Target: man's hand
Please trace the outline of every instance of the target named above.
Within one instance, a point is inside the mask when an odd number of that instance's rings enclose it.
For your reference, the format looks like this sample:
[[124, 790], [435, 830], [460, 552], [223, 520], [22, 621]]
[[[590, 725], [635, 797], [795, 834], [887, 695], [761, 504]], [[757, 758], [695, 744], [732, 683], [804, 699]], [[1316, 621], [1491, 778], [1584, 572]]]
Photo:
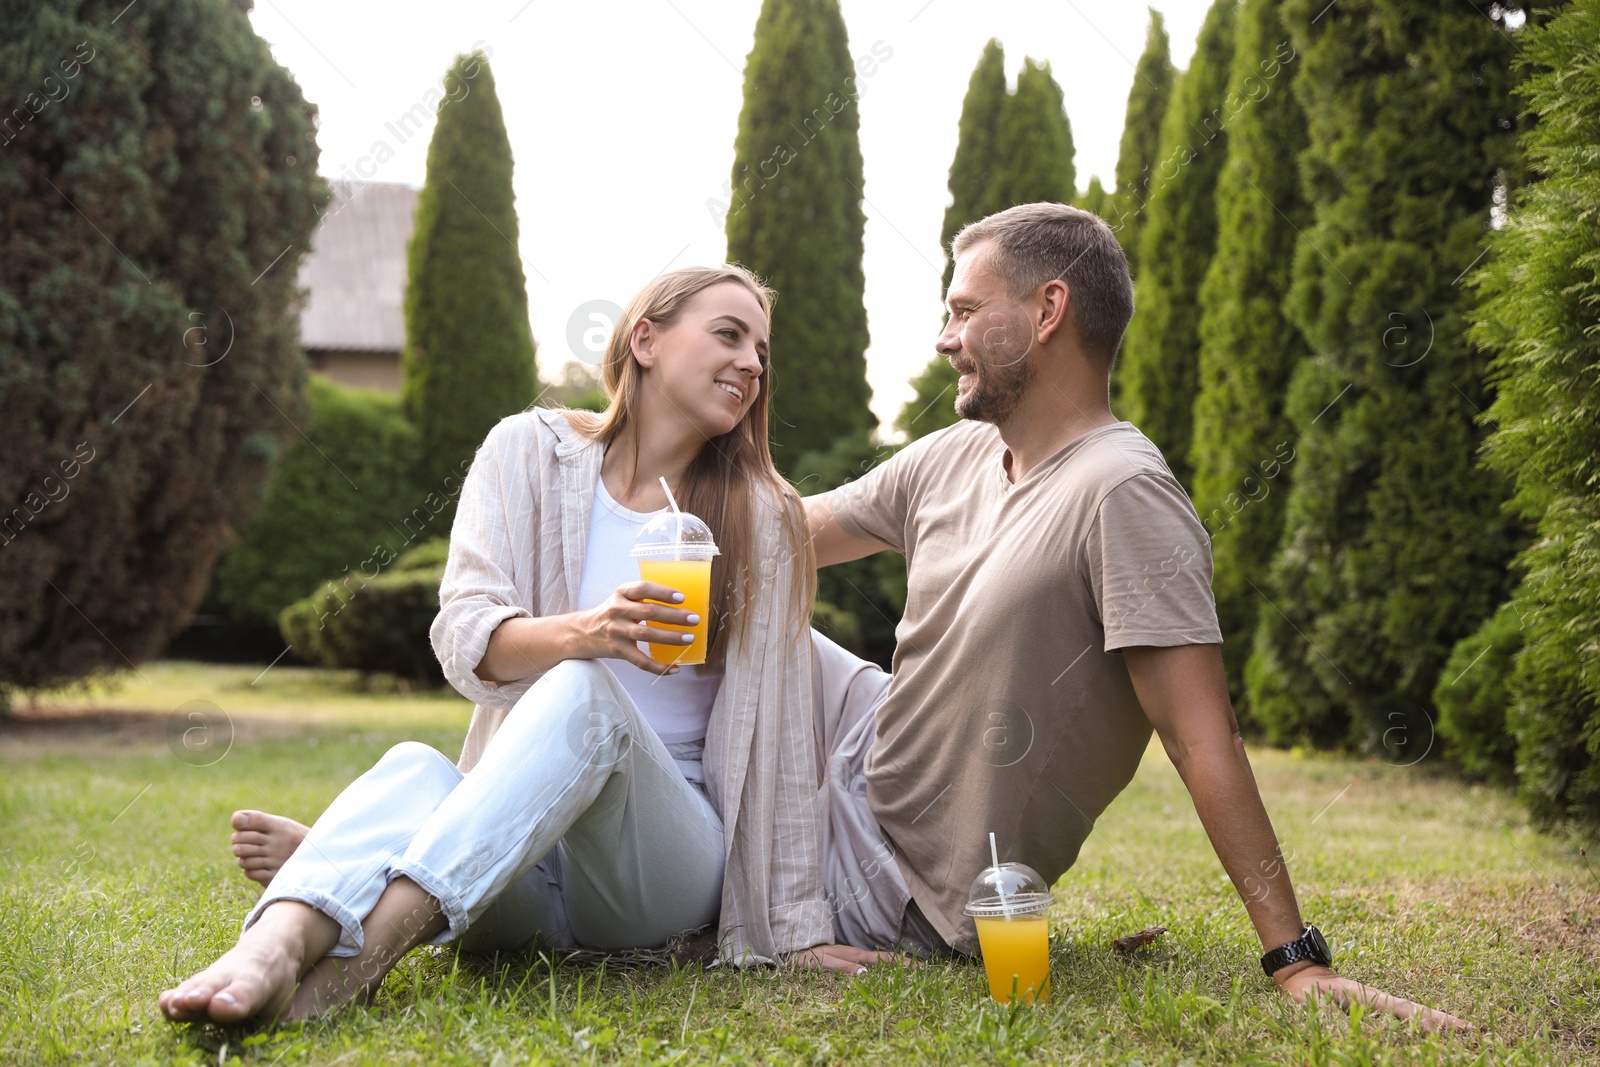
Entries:
[[908, 958], [898, 953], [867, 950], [845, 945], [824, 943], [790, 954], [787, 961], [790, 966], [832, 970], [851, 975], [865, 974], [867, 968], [881, 962], [906, 962]]
[[1286, 968], [1273, 976], [1279, 987], [1299, 1004], [1327, 997], [1347, 1012], [1356, 1003], [1372, 1011], [1393, 1015], [1401, 1020], [1414, 1019], [1424, 1030], [1435, 1032], [1474, 1030], [1472, 1024], [1442, 1011], [1391, 995], [1341, 976], [1327, 968], [1312, 964], [1302, 967]]
[[[1303, 926], [1285, 861], [1260, 796], [1229, 701], [1218, 645], [1124, 648], [1125, 661], [1138, 698], [1191, 795], [1198, 816], [1223, 865], [1242, 898], [1263, 946], [1281, 945], [1296, 937]], [[1357, 983], [1307, 961], [1276, 971], [1273, 979], [1298, 1002], [1326, 996], [1346, 1010], [1356, 1004], [1404, 1019], [1414, 1018], [1427, 1030], [1468, 1029], [1470, 1025], [1447, 1014]]]

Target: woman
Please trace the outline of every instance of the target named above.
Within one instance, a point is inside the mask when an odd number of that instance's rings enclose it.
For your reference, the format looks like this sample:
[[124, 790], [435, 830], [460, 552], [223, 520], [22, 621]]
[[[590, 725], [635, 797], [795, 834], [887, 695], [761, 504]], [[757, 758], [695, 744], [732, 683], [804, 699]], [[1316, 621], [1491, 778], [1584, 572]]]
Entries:
[[[832, 929], [818, 870], [808, 619], [815, 572], [799, 499], [773, 468], [767, 444], [766, 360], [771, 293], [745, 269], [728, 265], [664, 273], [635, 297], [610, 338], [604, 370], [610, 405], [603, 414], [535, 409], [502, 420], [481, 446], [462, 492], [431, 640], [450, 683], [477, 703], [458, 767], [426, 745], [401, 743], [336, 799], [279, 871], [249, 916], [236, 948], [159, 999], [171, 1020], [307, 1017], [374, 991], [397, 960], [418, 944], [455, 942], [474, 950], [514, 949], [537, 935], [552, 946], [649, 947], [716, 920], [720, 958], [732, 962], [770, 961], [831, 941]], [[683, 635], [646, 625], [697, 623], [686, 611], [646, 601], [683, 601], [676, 591], [641, 581], [626, 548], [640, 525], [668, 502], [658, 480], [664, 477], [683, 509], [706, 519], [722, 552], [714, 564], [706, 666], [662, 667], [638, 643], [679, 644]], [[855, 971], [862, 961], [819, 949], [806, 960]]]

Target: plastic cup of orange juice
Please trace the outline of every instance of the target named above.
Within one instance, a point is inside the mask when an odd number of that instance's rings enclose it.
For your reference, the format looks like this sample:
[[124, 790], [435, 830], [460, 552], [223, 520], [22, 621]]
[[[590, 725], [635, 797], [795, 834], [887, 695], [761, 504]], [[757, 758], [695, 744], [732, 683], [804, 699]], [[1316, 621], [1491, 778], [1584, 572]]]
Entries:
[[713, 559], [719, 552], [708, 526], [696, 516], [676, 510], [675, 501], [674, 508], [651, 519], [637, 536], [632, 554], [638, 562], [641, 579], [665, 585], [685, 595], [682, 603], [651, 601], [697, 614], [701, 622], [691, 627], [650, 621], [648, 625], [677, 633], [693, 634], [694, 642], [680, 646], [653, 642], [645, 643], [645, 651], [658, 662], [683, 666], [705, 663], [710, 602], [710, 574]]
[[1025, 864], [997, 862], [983, 871], [973, 885], [965, 913], [974, 919], [992, 998], [1001, 1003], [1029, 1003], [1048, 1000], [1050, 990], [1047, 910], [1055, 901], [1041, 877]]

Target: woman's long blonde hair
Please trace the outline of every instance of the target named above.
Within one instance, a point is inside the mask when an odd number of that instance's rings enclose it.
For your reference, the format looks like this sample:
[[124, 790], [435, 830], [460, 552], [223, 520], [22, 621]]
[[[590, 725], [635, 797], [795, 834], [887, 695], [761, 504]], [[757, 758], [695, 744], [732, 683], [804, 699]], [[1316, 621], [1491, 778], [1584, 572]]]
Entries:
[[[682, 508], [706, 521], [721, 552], [713, 563], [706, 667], [723, 666], [732, 633], [747, 634], [753, 585], [774, 573], [760, 561], [760, 553], [784, 553], [796, 564], [792, 596], [797, 605], [796, 635], [806, 634], [816, 585], [814, 554], [799, 496], [774, 467], [768, 443], [769, 370], [744, 418], [730, 432], [709, 440], [689, 466], [675, 495]], [[693, 296], [718, 283], [733, 282], [744, 286], [756, 299], [770, 324], [774, 293], [749, 270], [740, 265], [726, 264], [713, 267], [688, 267], [660, 274], [635, 295], [609, 336], [602, 371], [608, 406], [602, 413], [568, 410], [563, 414], [579, 433], [609, 448], [635, 418], [644, 371], [632, 355], [632, 339], [636, 324], [645, 319], [664, 329], [674, 324]], [[758, 545], [755, 536], [755, 510], [758, 486], [765, 486], [784, 509], [785, 544]]]

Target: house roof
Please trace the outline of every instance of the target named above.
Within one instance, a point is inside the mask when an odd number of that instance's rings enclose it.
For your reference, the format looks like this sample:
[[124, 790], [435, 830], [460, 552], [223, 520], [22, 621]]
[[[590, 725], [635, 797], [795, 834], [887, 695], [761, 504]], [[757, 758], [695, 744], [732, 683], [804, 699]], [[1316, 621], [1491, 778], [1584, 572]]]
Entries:
[[313, 236], [312, 249], [300, 266], [299, 285], [310, 291], [300, 317], [300, 343], [308, 350], [402, 351], [405, 336], [402, 307], [407, 275], [407, 248], [413, 228], [418, 190], [405, 184], [368, 182], [332, 181], [333, 196]]

